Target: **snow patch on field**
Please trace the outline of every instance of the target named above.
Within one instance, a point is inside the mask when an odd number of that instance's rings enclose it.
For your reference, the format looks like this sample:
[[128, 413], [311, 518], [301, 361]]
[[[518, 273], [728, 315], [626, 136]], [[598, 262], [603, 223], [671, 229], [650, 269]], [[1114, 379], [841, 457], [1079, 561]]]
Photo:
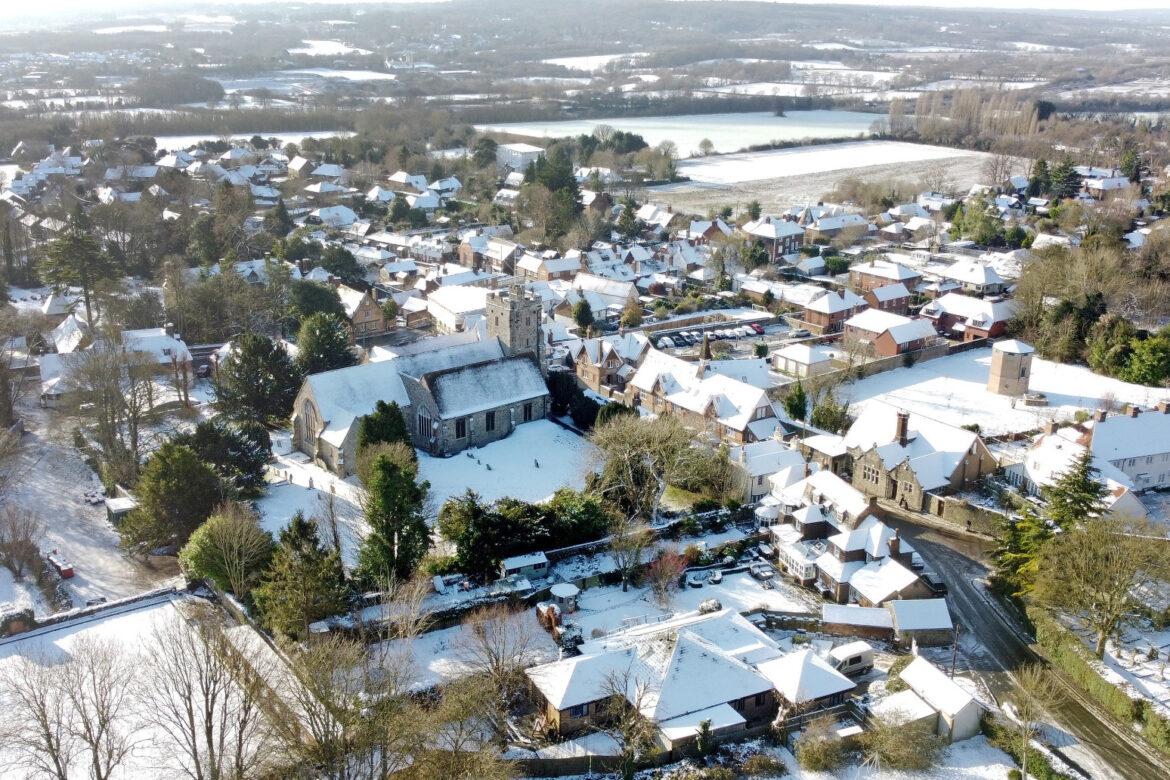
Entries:
[[291, 48], [287, 51], [291, 55], [326, 56], [367, 55], [373, 53], [369, 50], [353, 47], [338, 41], [328, 40], [303, 40], [304, 47]]
[[584, 439], [548, 420], [539, 420], [521, 425], [508, 437], [480, 448], [473, 448], [447, 458], [433, 457], [419, 452], [419, 477], [430, 482], [430, 495], [436, 508], [441, 507], [449, 498], [460, 495], [470, 488], [488, 502], [508, 496], [532, 502], [547, 500], [561, 487], [583, 488], [589, 461], [594, 447]]
[[854, 414], [860, 413], [871, 402], [881, 402], [957, 426], [978, 423], [984, 436], [1038, 429], [1049, 419], [1070, 420], [1078, 409], [1094, 410], [1108, 397], [1117, 403], [1134, 403], [1148, 408], [1169, 395], [1165, 389], [1146, 387], [1095, 374], [1086, 367], [1056, 363], [1038, 358], [1033, 359], [1031, 391], [1046, 394], [1048, 407], [1027, 407], [1008, 396], [993, 394], [986, 389], [992, 350], [985, 348], [925, 362], [872, 376], [843, 386], [839, 395], [852, 403]]
[[856, 142], [725, 155], [681, 161], [678, 165], [679, 173], [690, 178], [693, 182], [726, 185], [790, 176], [806, 175], [869, 166], [977, 156], [981, 153], [925, 145], [888, 141], [861, 141]]

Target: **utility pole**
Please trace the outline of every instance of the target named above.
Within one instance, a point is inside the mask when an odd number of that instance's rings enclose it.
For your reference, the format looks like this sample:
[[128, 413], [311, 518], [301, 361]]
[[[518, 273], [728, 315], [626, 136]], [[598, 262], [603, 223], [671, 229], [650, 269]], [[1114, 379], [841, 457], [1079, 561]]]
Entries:
[[952, 661], [950, 672], [950, 677], [953, 679], [957, 656], [958, 641], [960, 630], [960, 624], [956, 623], [955, 625]]

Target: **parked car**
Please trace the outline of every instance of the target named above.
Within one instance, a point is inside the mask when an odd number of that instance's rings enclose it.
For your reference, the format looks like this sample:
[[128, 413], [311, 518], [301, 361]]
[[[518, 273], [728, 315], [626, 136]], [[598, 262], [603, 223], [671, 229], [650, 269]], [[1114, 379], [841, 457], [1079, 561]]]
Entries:
[[919, 553], [915, 552], [911, 554], [911, 561], [910, 565], [913, 570], [920, 571], [924, 568], [924, 561]]
[[762, 563], [757, 563], [749, 567], [749, 572], [752, 577], [761, 580], [767, 580], [773, 577], [775, 573], [773, 568], [770, 565]]
[[774, 590], [775, 586], [771, 579], [765, 579], [762, 583], [762, 588], [765, 590]]
[[658, 349], [665, 349], [674, 348], [675, 344], [673, 340], [669, 337], [662, 337], [658, 343]]
[[749, 323], [748, 327], [752, 330], [755, 334], [760, 335], [764, 334], [764, 330], [762, 326], [758, 323]]
[[920, 573], [920, 578], [927, 586], [935, 597], [946, 596], [948, 589], [945, 582], [937, 573], [927, 570]]
[[806, 338], [812, 335], [808, 329], [801, 328], [792, 331], [789, 335], [792, 338]]

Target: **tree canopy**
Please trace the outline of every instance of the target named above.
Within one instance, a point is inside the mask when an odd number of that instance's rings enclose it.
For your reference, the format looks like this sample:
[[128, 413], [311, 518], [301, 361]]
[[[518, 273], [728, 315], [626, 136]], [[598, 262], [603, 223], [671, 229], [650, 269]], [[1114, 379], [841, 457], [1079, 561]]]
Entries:
[[356, 365], [358, 361], [349, 344], [349, 331], [344, 322], [333, 314], [317, 313], [309, 316], [302, 323], [297, 335], [297, 356], [294, 362], [298, 372], [304, 376]]
[[219, 476], [188, 447], [167, 441], [151, 456], [142, 469], [136, 489], [138, 506], [124, 518], [118, 528], [124, 547], [136, 549], [151, 549], [171, 544], [180, 546], [186, 543], [191, 534], [211, 513], [224, 496]]
[[215, 371], [216, 407], [229, 418], [255, 418], [267, 425], [279, 424], [289, 417], [302, 377], [282, 345], [261, 334], [249, 331], [242, 334], [236, 339], [233, 350]]
[[263, 623], [272, 631], [289, 636], [307, 638], [309, 623], [340, 613], [345, 607], [344, 576], [337, 551], [327, 550], [321, 542], [315, 524], [298, 512], [280, 533], [278, 546], [260, 584], [252, 592]]

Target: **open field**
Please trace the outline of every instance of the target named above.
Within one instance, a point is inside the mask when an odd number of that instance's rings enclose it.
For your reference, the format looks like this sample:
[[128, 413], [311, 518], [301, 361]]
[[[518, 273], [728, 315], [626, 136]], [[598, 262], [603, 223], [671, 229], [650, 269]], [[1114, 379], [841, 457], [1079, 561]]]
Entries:
[[[639, 198], [673, 206], [676, 211], [700, 213], [727, 205], [743, 207], [750, 200], [759, 200], [765, 213], [821, 200], [843, 180], [854, 177], [867, 181], [897, 181], [927, 189], [921, 180], [941, 167], [945, 172], [949, 188], [962, 192], [982, 180], [982, 168], [988, 154], [896, 142], [874, 141], [780, 150], [704, 159], [679, 165], [684, 174], [706, 176], [711, 180], [685, 182], [644, 189], [638, 193]], [[870, 143], [880, 150], [869, 154]], [[757, 170], [767, 174], [755, 179]]]

